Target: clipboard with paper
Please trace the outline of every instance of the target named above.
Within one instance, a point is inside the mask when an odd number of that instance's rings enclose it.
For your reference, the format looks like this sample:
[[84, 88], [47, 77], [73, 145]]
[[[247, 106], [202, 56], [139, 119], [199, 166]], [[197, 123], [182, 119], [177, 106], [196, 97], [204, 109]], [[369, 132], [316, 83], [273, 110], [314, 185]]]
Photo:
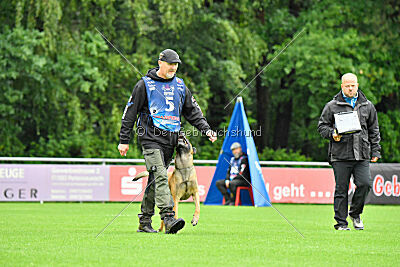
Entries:
[[334, 113], [335, 122], [335, 126], [337, 133], [341, 135], [355, 133], [361, 131], [361, 127], [360, 122], [357, 111], [351, 111], [349, 112], [343, 112], [335, 114]]

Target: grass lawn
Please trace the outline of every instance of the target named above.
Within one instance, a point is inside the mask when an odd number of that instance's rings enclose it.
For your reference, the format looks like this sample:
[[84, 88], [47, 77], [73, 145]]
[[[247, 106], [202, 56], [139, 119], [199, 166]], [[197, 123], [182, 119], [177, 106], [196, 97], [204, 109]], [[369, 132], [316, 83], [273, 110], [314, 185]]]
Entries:
[[[0, 266], [44, 265], [51, 266], [57, 265], [152, 266], [191, 266], [195, 265], [230, 266], [274, 266], [278, 265], [309, 266], [336, 266], [340, 265], [375, 266], [400, 266], [400, 230], [399, 226], [400, 206], [366, 206], [363, 218], [366, 229], [362, 231], [334, 231], [333, 205], [299, 205], [285, 204], [275, 205], [299, 230], [305, 236], [304, 240], [273, 208], [202, 206], [199, 224], [194, 227], [189, 224], [195, 207], [192, 203], [184, 203], [180, 205], [180, 216], [186, 220], [186, 227], [176, 235], [135, 233], [138, 226], [137, 214], [140, 208], [140, 203], [134, 203], [101, 235], [96, 239], [96, 235], [127, 203], [0, 203]], [[153, 228], [159, 228], [160, 216], [154, 216]]]

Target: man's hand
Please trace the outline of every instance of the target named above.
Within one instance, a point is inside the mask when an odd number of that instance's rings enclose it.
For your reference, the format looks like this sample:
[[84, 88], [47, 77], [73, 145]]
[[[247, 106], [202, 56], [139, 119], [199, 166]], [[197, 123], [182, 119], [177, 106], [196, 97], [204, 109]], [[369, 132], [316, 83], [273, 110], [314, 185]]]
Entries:
[[119, 144], [118, 147], [119, 153], [120, 151], [121, 156], [126, 156], [127, 153], [129, 149], [129, 144]]
[[377, 157], [372, 157], [371, 162], [375, 163], [376, 162], [377, 162], [379, 158]]
[[336, 130], [334, 130], [334, 134], [333, 132], [332, 136], [334, 140], [334, 141], [339, 142], [342, 136], [342, 135], [337, 134]]
[[209, 139], [212, 143], [216, 141], [217, 140], [217, 136], [215, 132], [211, 130], [208, 130], [206, 133], [206, 134], [209, 138]]
[[225, 180], [225, 185], [228, 190], [229, 187], [229, 180]]

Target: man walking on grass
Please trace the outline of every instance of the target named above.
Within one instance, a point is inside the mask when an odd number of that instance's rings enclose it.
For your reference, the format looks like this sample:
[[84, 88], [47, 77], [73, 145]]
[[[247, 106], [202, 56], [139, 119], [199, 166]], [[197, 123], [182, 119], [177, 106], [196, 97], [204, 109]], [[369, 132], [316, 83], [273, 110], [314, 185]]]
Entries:
[[173, 50], [167, 49], [160, 53], [158, 63], [159, 67], [150, 69], [144, 78], [138, 81], [126, 106], [122, 119], [122, 124], [120, 132], [120, 142], [118, 149], [122, 156], [126, 156], [129, 146], [130, 134], [137, 119], [138, 136], [142, 149], [147, 170], [149, 174], [148, 185], [143, 197], [139, 219], [139, 227], [138, 232], [157, 233], [151, 226], [155, 205], [159, 208], [161, 217], [165, 225], [166, 233], [176, 233], [185, 226], [184, 219], [174, 219], [174, 205], [168, 184], [167, 170], [172, 158], [176, 146], [181, 123], [181, 114], [185, 117], [187, 121], [209, 137], [210, 141], [214, 142], [217, 138], [215, 132], [212, 131], [196, 101], [182, 79], [175, 76], [180, 60], [178, 54]]
[[[318, 131], [322, 137], [330, 140], [328, 153], [329, 161], [333, 168], [336, 184], [334, 198], [334, 217], [337, 222], [334, 226], [336, 230], [350, 230], [346, 219], [349, 214], [355, 230], [363, 230], [364, 226], [360, 216], [363, 211], [365, 200], [371, 188], [371, 178], [369, 166], [369, 161], [376, 162], [381, 157], [380, 152], [380, 135], [377, 114], [375, 107], [358, 88], [357, 76], [351, 73], [346, 73], [342, 77], [341, 91], [329, 102], [325, 106], [320, 117], [318, 125]], [[352, 124], [362, 126], [356, 131], [345, 134], [339, 134], [337, 128], [339, 121], [334, 120], [341, 114], [352, 112], [355, 111], [358, 116], [357, 120], [345, 122], [349, 125]], [[353, 175], [356, 188], [351, 202], [350, 211], [348, 211], [348, 192], [351, 174]]]

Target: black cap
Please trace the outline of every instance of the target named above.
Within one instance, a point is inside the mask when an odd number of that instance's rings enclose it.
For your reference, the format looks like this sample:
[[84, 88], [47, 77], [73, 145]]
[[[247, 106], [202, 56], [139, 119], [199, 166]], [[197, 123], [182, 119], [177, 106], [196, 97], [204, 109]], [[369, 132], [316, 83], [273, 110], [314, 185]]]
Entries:
[[175, 51], [171, 49], [165, 49], [165, 50], [161, 52], [159, 56], [159, 60], [164, 61], [170, 63], [181, 63], [181, 61], [178, 54]]

